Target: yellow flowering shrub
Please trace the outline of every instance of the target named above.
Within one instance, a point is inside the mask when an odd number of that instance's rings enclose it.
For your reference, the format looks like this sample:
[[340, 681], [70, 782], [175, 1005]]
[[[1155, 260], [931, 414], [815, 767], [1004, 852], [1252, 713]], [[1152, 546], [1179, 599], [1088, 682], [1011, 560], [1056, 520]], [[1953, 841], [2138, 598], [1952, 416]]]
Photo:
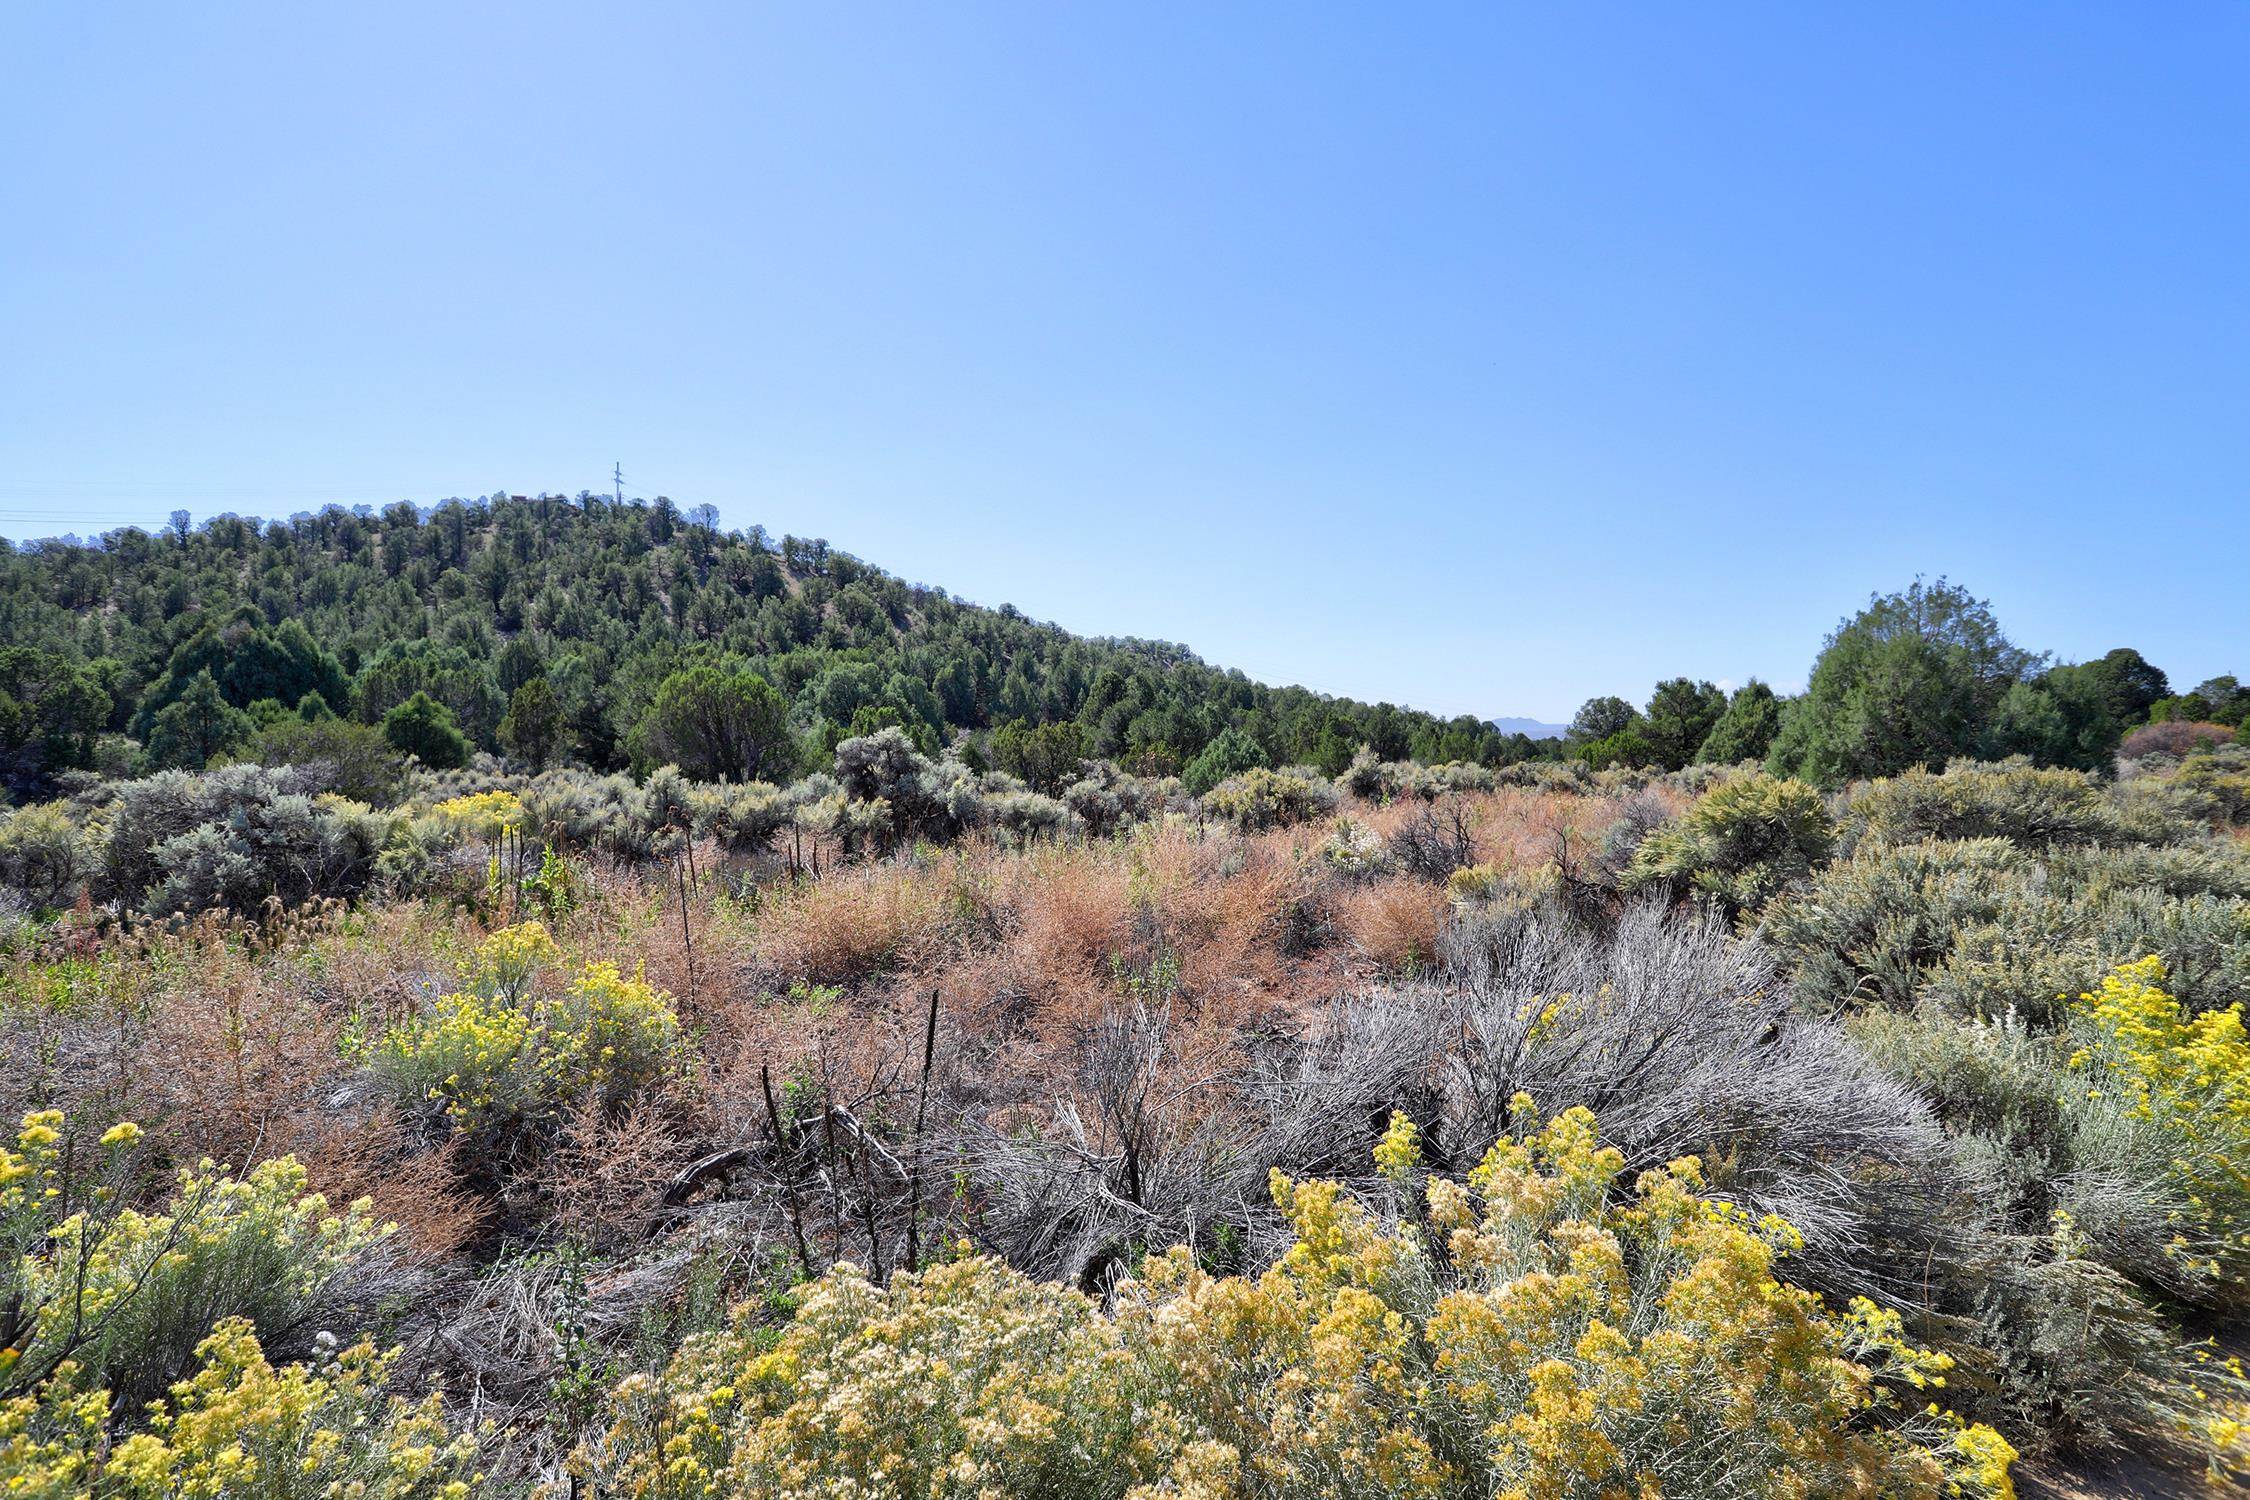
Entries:
[[376, 1051], [376, 1067], [406, 1103], [439, 1105], [456, 1129], [498, 1142], [521, 1130], [553, 1123], [571, 1104], [591, 1098], [615, 1107], [678, 1072], [684, 1060], [679, 1021], [667, 997], [638, 975], [628, 979], [612, 963], [588, 963], [556, 996], [539, 992], [534, 977], [558, 961], [559, 951], [542, 925], [529, 922], [497, 931], [483, 942], [467, 964], [469, 990], [440, 997], [429, 1013], [388, 1031]]
[[[1470, 1497], [1527, 1500], [1748, 1496], [2009, 1497], [2012, 1448], [1991, 1429], [1959, 1423], [1933, 1402], [1951, 1362], [1906, 1342], [1896, 1315], [1860, 1302], [1839, 1317], [1773, 1274], [1795, 1234], [1703, 1197], [1694, 1161], [1644, 1174], [1621, 1203], [1613, 1190], [1622, 1164], [1581, 1109], [1539, 1125], [1523, 1100], [1517, 1126], [1463, 1183], [1430, 1182], [1428, 1229], [1385, 1223], [1334, 1183], [1273, 1177], [1273, 1198], [1296, 1232], [1290, 1250], [1258, 1278], [1208, 1275], [1184, 1248], [1148, 1260], [1106, 1316], [1078, 1292], [1031, 1283], [990, 1258], [967, 1258], [877, 1287], [846, 1266], [821, 1279], [776, 1339], [743, 1317], [731, 1331], [692, 1341], [664, 1373], [626, 1381], [609, 1432], [576, 1460], [601, 1493], [641, 1497], [850, 1495], [975, 1500], [1062, 1494], [1118, 1500], [1182, 1497]], [[1419, 1165], [1412, 1129], [1396, 1120], [1382, 1147], [1385, 1175], [1402, 1184]]]
[[2153, 956], [2116, 967], [2073, 1007], [2070, 1034], [2078, 1046], [2068, 1060], [2072, 1086], [2067, 1102], [2082, 1128], [2118, 1135], [2131, 1156], [2151, 1162], [2170, 1198], [2167, 1255], [2177, 1276], [2170, 1290], [2220, 1301], [2239, 1301], [2250, 1274], [2250, 1045], [2240, 1005], [2192, 1015], [2168, 992], [2164, 960]]
[[[24, 1389], [70, 1361], [95, 1381], [133, 1395], [154, 1394], [181, 1369], [215, 1318], [240, 1313], [278, 1326], [293, 1321], [317, 1303], [338, 1274], [385, 1235], [361, 1202], [338, 1214], [321, 1194], [306, 1192], [306, 1170], [292, 1158], [269, 1160], [237, 1179], [210, 1162], [180, 1172], [170, 1199], [158, 1214], [122, 1207], [109, 1187], [62, 1181], [60, 1112], [27, 1115], [15, 1151], [0, 1151], [0, 1204], [15, 1254], [0, 1275], [9, 1341], [0, 1352], [0, 1390]], [[102, 1137], [109, 1151], [125, 1149], [138, 1137], [137, 1127], [121, 1124]]]
[[1027, 1280], [988, 1258], [965, 1258], [874, 1286], [854, 1267], [842, 1264], [809, 1288], [788, 1328], [767, 1349], [746, 1311], [729, 1332], [689, 1340], [661, 1378], [630, 1377], [617, 1393], [618, 1418], [603, 1443], [580, 1459], [598, 1475], [597, 1492], [632, 1497], [864, 1495], [868, 1496], [1097, 1495], [1119, 1493], [1113, 1477], [1137, 1466], [1133, 1406], [1120, 1387], [1132, 1372], [1115, 1328], [1078, 1292]]
[[226, 1319], [196, 1348], [199, 1369], [149, 1408], [146, 1428], [110, 1444], [111, 1394], [81, 1387], [79, 1366], [66, 1364], [39, 1393], [0, 1402], [0, 1493], [32, 1500], [80, 1496], [98, 1500], [254, 1500], [468, 1500], [475, 1482], [473, 1437], [449, 1432], [434, 1395], [418, 1405], [382, 1395], [390, 1360], [366, 1343], [329, 1355], [319, 1367], [270, 1365], [247, 1319]]
[[239, 1178], [207, 1161], [181, 1172], [159, 1212], [126, 1207], [117, 1188], [141, 1130], [127, 1121], [110, 1126], [95, 1143], [79, 1139], [60, 1110], [26, 1115], [12, 1145], [0, 1149], [0, 1418], [0, 1493], [13, 1497], [255, 1497], [270, 1500], [351, 1495], [409, 1500], [464, 1500], [471, 1442], [448, 1434], [433, 1402], [412, 1409], [380, 1397], [387, 1364], [365, 1345], [334, 1356], [318, 1369], [270, 1366], [252, 1330], [298, 1325], [319, 1306], [340, 1275], [389, 1232], [369, 1218], [364, 1202], [334, 1213], [293, 1158], [266, 1161]]
[[682, 1055], [679, 1021], [666, 995], [650, 986], [641, 973], [627, 979], [613, 963], [587, 964], [549, 1011], [549, 1031], [554, 1040], [552, 1069], [572, 1092], [592, 1092], [612, 1106], [654, 1087], [678, 1069]]
[[1373, 1156], [1377, 1168], [1387, 1179], [1403, 1182], [1419, 1161], [1419, 1134], [1412, 1121], [1403, 1114], [1393, 1111], [1385, 1132], [1374, 1149]]
[[524, 816], [523, 804], [515, 793], [495, 790], [455, 797], [438, 803], [431, 810], [432, 815], [442, 822], [478, 836], [493, 838], [521, 828]]
[[525, 998], [536, 975], [560, 962], [560, 950], [543, 922], [532, 921], [497, 929], [478, 944], [465, 965], [467, 986], [479, 995], [519, 1002]]

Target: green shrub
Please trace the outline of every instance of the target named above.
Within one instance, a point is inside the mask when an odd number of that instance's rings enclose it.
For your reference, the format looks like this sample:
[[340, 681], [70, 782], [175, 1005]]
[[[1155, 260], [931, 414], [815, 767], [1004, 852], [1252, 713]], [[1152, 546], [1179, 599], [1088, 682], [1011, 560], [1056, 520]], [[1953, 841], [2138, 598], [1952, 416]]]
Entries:
[[1241, 730], [1230, 728], [1217, 735], [1183, 770], [1182, 779], [1186, 792], [1200, 797], [1224, 781], [1252, 770], [1267, 767], [1270, 763], [1266, 753], [1256, 740]]
[[1903, 1009], [1914, 1003], [1931, 970], [1952, 950], [1956, 931], [1977, 921], [1988, 921], [1997, 908], [1993, 890], [2000, 881], [2033, 863], [2025, 853], [2004, 839], [1871, 847], [1818, 873], [1807, 890], [1783, 895], [1765, 913], [1766, 936], [1794, 965], [1799, 996], [1819, 1010], [1873, 1002]]
[[245, 1316], [273, 1334], [292, 1330], [325, 1301], [337, 1283], [384, 1235], [361, 1203], [337, 1214], [319, 1194], [307, 1194], [305, 1170], [291, 1158], [266, 1161], [238, 1179], [208, 1161], [181, 1172], [168, 1202], [156, 1214], [125, 1207], [119, 1192], [123, 1160], [140, 1136], [135, 1126], [119, 1125], [95, 1142], [75, 1138], [60, 1110], [27, 1114], [12, 1149], [0, 1148], [0, 1232], [6, 1257], [0, 1273], [0, 1394], [29, 1391], [73, 1363], [89, 1384], [135, 1399], [153, 1397], [188, 1367], [196, 1347], [221, 1319]]
[[395, 750], [435, 769], [457, 769], [467, 764], [472, 746], [457, 725], [452, 710], [419, 689], [384, 715], [381, 726], [384, 738]]
[[[2003, 839], [1894, 845], [1872, 844], [1819, 872], [1806, 889], [1781, 896], [1765, 913], [1765, 934], [1794, 966], [1799, 995], [1820, 1009], [1872, 1003], [1906, 1008], [1927, 997], [1955, 1014], [1992, 1018], [2014, 1011], [2038, 1022], [2058, 1021], [2061, 1001], [2116, 964], [2154, 952], [2168, 960], [2177, 992], [2196, 1009], [2250, 1001], [2250, 899], [2216, 893], [2240, 886], [2241, 857], [2218, 850], [2077, 849], [2059, 851], [2044, 859]], [[2167, 884], [2195, 894], [2167, 895]]]
[[1180, 784], [1168, 778], [1151, 779], [1132, 775], [1106, 759], [1085, 761], [1080, 777], [1062, 788], [1061, 801], [1093, 837], [1104, 837], [1133, 823], [1160, 816]]
[[1222, 783], [1203, 795], [1203, 808], [1243, 832], [1291, 826], [1330, 814], [1337, 803], [1336, 791], [1325, 782], [1292, 772], [1255, 768]]
[[2178, 793], [2188, 800], [2213, 824], [2237, 826], [2250, 821], [2250, 766], [2238, 754], [2223, 762], [2218, 755], [2199, 755], [2190, 758], [2171, 780]]
[[1392, 800], [1399, 792], [1401, 763], [1383, 761], [1370, 746], [1361, 745], [1338, 778], [1338, 785], [1342, 790], [1363, 801], [1378, 802]]
[[1855, 795], [1846, 812], [1847, 834], [1854, 840], [1899, 845], [1926, 841], [2004, 838], [2029, 848], [2121, 841], [2124, 832], [2098, 786], [2082, 771], [2035, 768], [2027, 764], [1983, 765], [1956, 762], [1940, 774], [1919, 768], [1873, 782]]
[[1997, 1390], [1986, 1406], [1995, 1420], [2069, 1450], [2183, 1448], [2207, 1467], [2215, 1493], [2234, 1493], [2250, 1472], [2250, 1387], [2237, 1360], [2224, 1357], [2207, 1341], [2188, 1337], [2132, 1280], [2099, 1258], [2067, 1214], [2057, 1214], [2045, 1235], [1994, 1239], [1988, 1264], [1967, 1305], [1981, 1362], [1993, 1371]]
[[1625, 883], [1629, 890], [1660, 882], [1720, 901], [1731, 910], [1755, 910], [1788, 886], [1802, 880], [1827, 859], [1835, 837], [1821, 794], [1809, 784], [1757, 774], [1722, 783], [1699, 799], [1678, 822], [1656, 828], [1641, 841], [1626, 871]]
[[979, 815], [989, 826], [998, 830], [1019, 846], [1044, 838], [1063, 838], [1075, 825], [1075, 815], [1065, 802], [1027, 789], [1019, 789], [981, 797]]
[[1865, 1054], [1910, 1083], [1934, 1106], [1949, 1128], [1973, 1142], [1991, 1142], [2000, 1154], [1979, 1164], [2029, 1179], [2045, 1172], [2060, 1131], [2064, 1054], [2052, 1034], [2035, 1033], [2018, 1015], [1989, 1021], [1960, 1018], [1933, 1011], [1905, 1012], [1875, 1009], [1850, 1018], [1847, 1031]]
[[70, 904], [82, 888], [91, 886], [98, 873], [95, 853], [76, 822], [59, 801], [34, 805], [0, 816], [0, 882], [20, 893], [34, 911], [53, 910]]

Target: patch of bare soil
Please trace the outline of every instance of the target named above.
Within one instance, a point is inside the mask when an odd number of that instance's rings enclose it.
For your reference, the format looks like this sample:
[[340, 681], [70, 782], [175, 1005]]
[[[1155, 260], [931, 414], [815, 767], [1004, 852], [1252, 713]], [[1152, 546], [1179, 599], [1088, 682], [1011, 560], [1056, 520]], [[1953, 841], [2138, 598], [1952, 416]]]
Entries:
[[2206, 1497], [2250, 1495], [2250, 1488], [2207, 1477], [2200, 1471], [2170, 1467], [2145, 1455], [2127, 1453], [2065, 1465], [2053, 1460], [2021, 1465], [2014, 1475], [2021, 1500], [2202, 1500]]

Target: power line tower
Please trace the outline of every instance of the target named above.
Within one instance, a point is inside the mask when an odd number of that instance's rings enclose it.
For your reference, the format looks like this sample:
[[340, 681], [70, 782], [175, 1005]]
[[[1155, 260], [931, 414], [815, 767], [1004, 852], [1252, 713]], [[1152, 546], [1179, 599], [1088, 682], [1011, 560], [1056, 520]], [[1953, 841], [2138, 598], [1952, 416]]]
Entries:
[[615, 487], [616, 504], [621, 508], [623, 503], [621, 462], [620, 464], [613, 464], [613, 480]]

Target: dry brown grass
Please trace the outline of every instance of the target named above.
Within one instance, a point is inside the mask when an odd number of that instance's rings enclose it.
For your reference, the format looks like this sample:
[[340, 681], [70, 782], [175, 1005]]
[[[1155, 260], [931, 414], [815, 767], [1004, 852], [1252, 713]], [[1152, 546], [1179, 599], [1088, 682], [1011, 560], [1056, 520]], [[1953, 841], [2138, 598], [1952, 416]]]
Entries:
[[150, 1128], [173, 1140], [175, 1152], [190, 1159], [202, 1155], [238, 1165], [276, 1154], [308, 1135], [324, 1104], [323, 1095], [342, 1070], [337, 1049], [343, 1017], [301, 982], [293, 966], [259, 962], [235, 949], [205, 948], [195, 969], [157, 999], [151, 1009], [133, 1067], [134, 1086], [123, 1104]]
[[1133, 847], [1158, 951], [1146, 956], [1176, 964], [1180, 991], [1203, 1004], [1239, 1008], [1283, 987], [1291, 977], [1292, 959], [1310, 948], [1297, 937], [1310, 923], [1306, 906], [1316, 895], [1324, 874], [1309, 852], [1319, 830], [1288, 830], [1244, 837], [1172, 826], [1139, 841]]
[[941, 939], [948, 873], [901, 862], [847, 869], [776, 893], [756, 915], [758, 961], [783, 984], [852, 984], [886, 971], [925, 962]]
[[454, 1255], [472, 1242], [489, 1215], [485, 1206], [459, 1186], [457, 1152], [450, 1145], [429, 1149], [387, 1111], [368, 1118], [341, 1116], [308, 1122], [304, 1135], [290, 1148], [306, 1165], [309, 1184], [338, 1205], [368, 1199], [378, 1221], [397, 1226], [390, 1242], [391, 1252], [414, 1264], [433, 1263]]
[[540, 1172], [540, 1186], [548, 1193], [552, 1221], [582, 1243], [601, 1251], [616, 1251], [643, 1240], [658, 1223], [669, 1181], [693, 1155], [675, 1109], [653, 1102], [612, 1117], [589, 1104], [573, 1116], [556, 1151]]
[[[947, 852], [830, 869], [817, 879], [767, 881], [747, 900], [726, 897], [727, 873], [706, 863], [682, 910], [675, 867], [587, 867], [578, 909], [551, 921], [566, 975], [588, 960], [610, 960], [670, 993], [698, 1050], [690, 1085], [631, 1114], [575, 1119], [523, 1187], [563, 1231], [609, 1246], [633, 1242], [652, 1226], [663, 1182], [690, 1154], [767, 1134], [766, 1083], [863, 1103], [893, 1123], [909, 1098], [928, 996], [941, 997], [940, 1074], [990, 1107], [1042, 1110], [1084, 1088], [1089, 1043], [1122, 1008], [1147, 1004], [1165, 1015], [1167, 1077], [1224, 1070], [1248, 1027], [1286, 1022], [1340, 987], [1430, 963], [1448, 910], [1441, 886], [1414, 878], [1350, 881], [1321, 858], [1326, 823], [1245, 836], [1178, 820], [1114, 840], [1016, 850], [972, 839]], [[353, 1019], [374, 1035], [459, 981], [465, 958], [492, 928], [529, 915], [434, 904], [378, 906], [273, 944], [169, 935], [135, 998], [120, 1100], [176, 1153], [245, 1161], [294, 1150], [333, 1196], [372, 1195], [418, 1256], [452, 1255], [517, 1209], [461, 1188], [454, 1164], [387, 1116], [368, 1121], [355, 1063], [337, 1045]], [[1610, 800], [1513, 789], [1462, 799], [1480, 859], [1505, 866], [1545, 864], [1559, 837], [1591, 843], [1616, 814]], [[1352, 810], [1380, 832], [1395, 832], [1425, 804]]]
[[1335, 921], [1353, 950], [1379, 971], [1390, 975], [1417, 972], [1432, 963], [1449, 906], [1444, 888], [1425, 881], [1393, 877], [1348, 888], [1335, 897]]
[[[1608, 826], [1616, 820], [1621, 797], [1585, 796], [1549, 789], [1506, 787], [1442, 800], [1435, 806], [1443, 813], [1458, 808], [1466, 818], [1474, 837], [1475, 861], [1502, 869], [1533, 869], [1554, 860], [1558, 840], [1567, 839], [1576, 848], [1593, 849]], [[1388, 839], [1432, 806], [1415, 799], [1402, 799], [1387, 805], [1353, 802], [1349, 814]], [[1676, 789], [1657, 783], [1648, 792], [1665, 801], [1676, 815], [1692, 799]]]
[[455, 966], [452, 955], [467, 950], [483, 931], [464, 914], [420, 903], [371, 906], [359, 915], [354, 927], [318, 943], [321, 988], [332, 1002], [382, 1024], [405, 1018], [420, 1004], [420, 983], [436, 975], [450, 984]]
[[986, 850], [978, 861], [979, 887], [991, 894], [989, 909], [995, 938], [991, 981], [1037, 1004], [1078, 1002], [1107, 981], [1112, 960], [1133, 945], [1135, 925], [1130, 864], [1108, 845], [1091, 848], [1043, 848], [1013, 859]]

